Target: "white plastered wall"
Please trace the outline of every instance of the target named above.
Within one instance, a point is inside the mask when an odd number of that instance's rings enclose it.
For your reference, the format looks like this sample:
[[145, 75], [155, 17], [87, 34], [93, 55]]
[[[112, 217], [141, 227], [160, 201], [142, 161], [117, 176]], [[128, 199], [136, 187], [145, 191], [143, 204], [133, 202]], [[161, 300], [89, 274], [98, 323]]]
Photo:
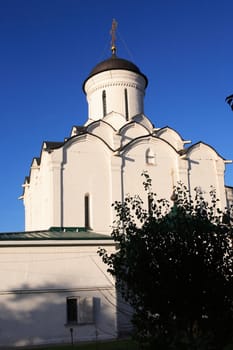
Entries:
[[[0, 245], [0, 271], [2, 283], [0, 289], [0, 347], [9, 346], [17, 346], [36, 345], [50, 343], [71, 343], [70, 328], [73, 328], [74, 342], [86, 340], [107, 339], [116, 337], [116, 305], [114, 281], [106, 271], [106, 267], [97, 253], [98, 246], [105, 242], [99, 242], [92, 246], [75, 246], [74, 242], [71, 246], [67, 246], [67, 242], [54, 242], [55, 246], [48, 246], [49, 242], [39, 242], [38, 246], [12, 246]], [[94, 320], [93, 324], [67, 325], [66, 302], [66, 297], [86, 297], [95, 298], [97, 307], [94, 311]], [[111, 251], [115, 250], [113, 245], [107, 248]]]
[[52, 203], [53, 203], [52, 190], [54, 167], [51, 167], [50, 158], [51, 158], [50, 154], [45, 151], [42, 151], [41, 160], [41, 164], [38, 166], [36, 166], [34, 161], [31, 168], [30, 179], [30, 183], [26, 185], [24, 194], [25, 216], [25, 231], [43, 229], [47, 229], [51, 226], [52, 220], [52, 210], [53, 212]]
[[79, 226], [83, 227], [85, 223], [84, 218], [84, 199], [85, 195], [89, 195], [90, 212], [90, 228], [100, 233], [109, 233], [112, 222], [111, 207], [112, 200], [111, 193], [111, 177], [110, 158], [112, 153], [104, 143], [96, 137], [90, 135], [86, 135], [70, 144], [66, 146], [64, 150], [64, 158], [62, 184], [62, 226]]
[[219, 205], [220, 208], [224, 209], [226, 205], [226, 199], [224, 181], [224, 175], [225, 167], [224, 160], [217, 155], [216, 151], [207, 145], [202, 143], [193, 146], [193, 147], [187, 155], [189, 172], [189, 184], [191, 192], [195, 187], [199, 187], [203, 192], [206, 198], [209, 202], [210, 198], [209, 193], [213, 187], [216, 191], [216, 197], [220, 200]]
[[179, 179], [178, 168], [178, 159], [179, 157], [175, 150], [168, 144], [164, 141], [153, 137], [149, 137], [136, 141], [128, 148], [127, 148], [123, 155], [124, 159], [124, 168], [123, 172], [124, 184], [124, 194], [128, 194], [133, 195], [138, 194], [144, 198], [144, 190], [142, 185], [143, 179], [141, 175], [143, 171], [147, 171], [152, 181], [152, 188], [159, 198], [165, 198], [170, 199], [173, 187]]

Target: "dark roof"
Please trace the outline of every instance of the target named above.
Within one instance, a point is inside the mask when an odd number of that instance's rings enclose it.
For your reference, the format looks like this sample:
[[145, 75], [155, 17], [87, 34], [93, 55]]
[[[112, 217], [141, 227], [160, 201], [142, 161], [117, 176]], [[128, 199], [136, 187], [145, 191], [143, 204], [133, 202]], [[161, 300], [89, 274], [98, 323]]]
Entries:
[[77, 133], [77, 135], [79, 135], [85, 133], [87, 130], [87, 126], [82, 126], [74, 125], [72, 129], [75, 128]]
[[48, 230], [35, 231], [17, 232], [12, 232], [0, 233], [0, 241], [28, 241], [49, 240], [112, 240], [113, 237], [89, 231], [84, 228], [67, 228], [53, 227]]
[[127, 60], [120, 58], [119, 58], [115, 56], [110, 57], [110, 58], [99, 63], [94, 67], [90, 73], [90, 76], [97, 74], [103, 71], [115, 69], [123, 69], [132, 71], [140, 74], [141, 73], [138, 67], [133, 63]]
[[113, 56], [97, 64], [91, 71], [88, 77], [84, 82], [83, 85], [83, 90], [87, 80], [91, 77], [102, 72], [110, 70], [126, 70], [134, 72], [139, 74], [144, 77], [147, 87], [148, 82], [147, 78], [134, 63], [125, 59], [120, 58], [114, 55], [111, 55]]
[[35, 157], [34, 159], [37, 163], [38, 167], [40, 165], [41, 159], [40, 157]]
[[60, 142], [48, 141], [44, 141], [44, 144], [46, 144], [46, 149], [50, 150], [52, 149], [56, 149], [60, 147], [64, 144], [64, 142]]
[[25, 179], [24, 183], [30, 183], [30, 176], [25, 176]]

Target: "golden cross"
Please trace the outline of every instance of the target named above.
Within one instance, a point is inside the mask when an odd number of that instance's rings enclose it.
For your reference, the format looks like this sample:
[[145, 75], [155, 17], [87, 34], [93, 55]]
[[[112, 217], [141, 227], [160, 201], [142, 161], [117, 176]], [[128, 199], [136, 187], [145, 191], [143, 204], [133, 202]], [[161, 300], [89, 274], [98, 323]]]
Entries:
[[116, 36], [117, 22], [114, 18], [112, 21], [112, 25], [110, 33], [111, 35], [111, 47], [112, 55], [115, 55], [116, 53]]

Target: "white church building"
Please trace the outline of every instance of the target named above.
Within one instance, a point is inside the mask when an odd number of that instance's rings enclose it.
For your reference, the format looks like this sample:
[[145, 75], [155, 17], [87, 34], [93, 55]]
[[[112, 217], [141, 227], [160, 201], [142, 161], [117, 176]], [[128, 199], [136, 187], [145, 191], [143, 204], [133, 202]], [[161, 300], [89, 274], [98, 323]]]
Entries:
[[29, 174], [25, 179], [22, 197], [25, 208], [25, 232], [6, 233], [0, 235], [0, 270], [1, 276], [0, 299], [0, 346], [18, 346], [106, 339], [115, 338], [122, 332], [126, 331], [129, 311], [123, 302], [118, 300], [113, 281], [97, 253], [98, 247], [106, 247], [110, 251], [114, 251], [115, 247], [111, 235], [111, 228], [114, 218], [114, 212], [111, 204], [117, 200], [122, 201], [126, 194], [138, 194], [144, 197], [141, 173], [146, 170], [152, 179], [153, 189], [159, 197], [171, 199], [174, 185], [180, 180], [192, 192], [197, 185], [208, 195], [211, 185], [215, 188], [221, 209], [232, 202], [232, 189], [225, 186], [224, 176], [226, 160], [212, 147], [203, 142], [192, 144], [181, 137], [178, 132], [169, 127], [156, 128], [144, 113], [144, 98], [149, 80], [134, 63], [118, 57], [113, 46], [112, 56], [94, 67], [83, 84], [83, 90], [86, 96], [88, 105], [88, 115], [86, 123], [81, 126], [73, 126], [69, 137], [60, 142], [45, 141], [42, 146], [39, 157], [33, 158]]
[[147, 170], [152, 180], [153, 188], [159, 197], [170, 198], [175, 184], [180, 180], [191, 191], [198, 186], [208, 194], [212, 185], [215, 189], [222, 208], [226, 207], [227, 201], [224, 179], [225, 164], [227, 161], [210, 146], [202, 142], [187, 147], [188, 142], [182, 138], [177, 131], [169, 127], [155, 128], [148, 117], [144, 113], [144, 98], [148, 81], [146, 77], [135, 64], [124, 59], [118, 58], [114, 52], [112, 57], [96, 65], [83, 84], [83, 89], [86, 95], [88, 106], [88, 118], [84, 126], [73, 126], [70, 137], [61, 142], [53, 142], [45, 141], [42, 146], [39, 158], [33, 158], [29, 176], [25, 178], [23, 198], [25, 209], [25, 230], [46, 230], [51, 227], [85, 227], [99, 233], [110, 234], [114, 215], [111, 205], [115, 200], [123, 200], [126, 194], [143, 194], [141, 173]]

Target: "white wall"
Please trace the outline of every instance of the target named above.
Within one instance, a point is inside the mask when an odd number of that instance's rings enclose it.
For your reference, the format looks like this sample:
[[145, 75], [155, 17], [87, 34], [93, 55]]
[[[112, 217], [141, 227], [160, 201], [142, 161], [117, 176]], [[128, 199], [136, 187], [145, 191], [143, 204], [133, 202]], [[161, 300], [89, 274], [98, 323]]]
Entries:
[[118, 130], [103, 122], [97, 121], [91, 124], [84, 135], [72, 137], [63, 146], [48, 153], [43, 150], [40, 169], [32, 169], [29, 187], [25, 188], [24, 200], [27, 214], [26, 230], [34, 230], [47, 229], [52, 226], [68, 227], [72, 226], [85, 227], [84, 197], [88, 194], [90, 205], [90, 228], [99, 233], [110, 234], [114, 217], [114, 213], [111, 204], [117, 200], [123, 200], [127, 194], [144, 196], [141, 173], [147, 170], [152, 180], [153, 190], [160, 198], [170, 199], [175, 185], [180, 181], [186, 185], [191, 192], [195, 187], [199, 187], [206, 193], [206, 197], [209, 201], [209, 192], [212, 185], [216, 190], [217, 197], [220, 201], [220, 207], [224, 208], [226, 204], [226, 196], [224, 184], [224, 175], [225, 167], [224, 160], [208, 145], [201, 143], [191, 146], [187, 151], [181, 147], [183, 142], [177, 133], [169, 129], [164, 130], [161, 134], [161, 138], [156, 136], [152, 128], [148, 130], [143, 126], [136, 123], [127, 123]]
[[224, 209], [226, 205], [226, 196], [224, 182], [224, 177], [225, 167], [224, 160], [218, 156], [215, 150], [214, 150], [209, 146], [205, 144], [200, 143], [195, 145], [188, 154], [189, 174], [189, 184], [191, 192], [196, 187], [200, 187], [204, 194], [207, 200], [210, 201], [209, 192], [210, 194], [211, 189], [215, 189], [217, 198], [219, 199], [219, 208]]
[[[29, 246], [34, 243], [29, 241], [27, 246], [20, 245], [16, 246], [7, 246], [8, 242], [1, 242], [0, 251], [0, 272], [1, 276], [0, 297], [0, 346], [19, 346], [61, 342], [69, 343], [71, 339], [70, 334], [70, 328], [73, 328], [74, 341], [100, 339], [108, 339], [116, 337], [116, 304], [114, 282], [110, 275], [106, 273], [106, 267], [96, 252], [101, 242], [88, 246], [79, 246], [74, 243], [57, 241], [51, 242], [39, 242], [38, 245]], [[66, 297], [90, 297], [95, 298], [94, 324], [66, 325]], [[111, 246], [110, 251], [115, 248]]]

